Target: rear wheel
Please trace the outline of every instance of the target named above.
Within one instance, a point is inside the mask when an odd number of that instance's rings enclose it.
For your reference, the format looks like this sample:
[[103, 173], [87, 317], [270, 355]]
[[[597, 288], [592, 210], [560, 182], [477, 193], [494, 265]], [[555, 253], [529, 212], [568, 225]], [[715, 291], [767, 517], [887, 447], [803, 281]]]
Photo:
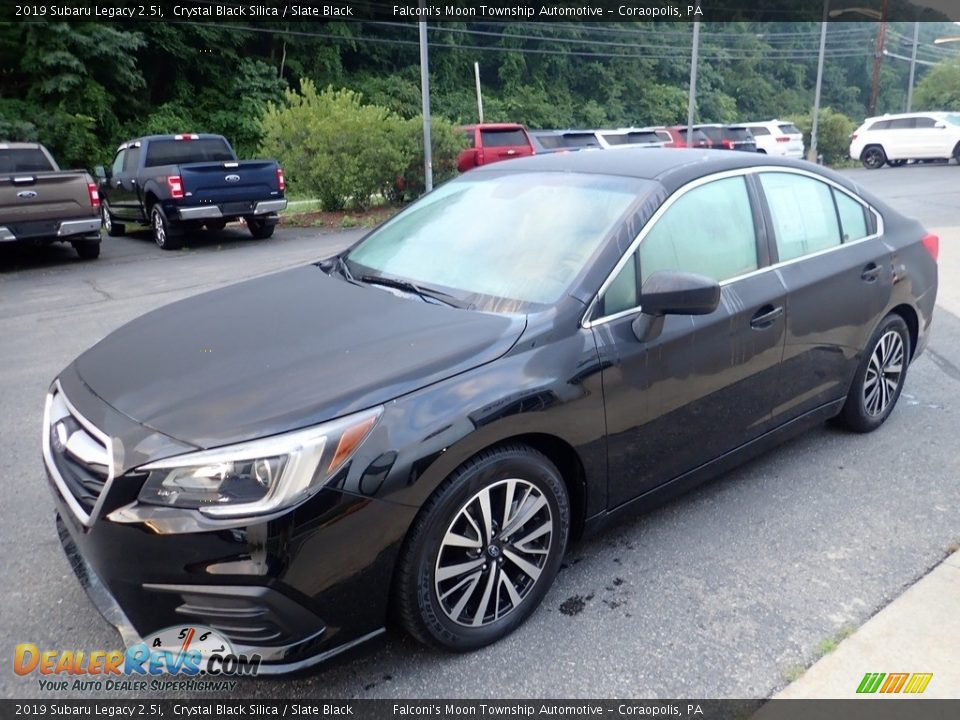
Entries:
[[482, 452], [451, 475], [425, 504], [406, 541], [397, 574], [394, 608], [402, 625], [419, 641], [456, 651], [473, 650], [501, 639], [522, 624], [541, 602], [557, 574], [567, 544], [571, 510], [565, 486], [558, 469], [542, 454], [526, 446], [512, 445]]
[[883, 167], [887, 160], [884, 150], [878, 144], [865, 148], [861, 156], [861, 160], [864, 166], [868, 169], [878, 169]]
[[97, 240], [83, 240], [73, 241], [72, 245], [80, 258], [84, 260], [91, 260], [99, 257], [101, 244], [98, 238]]
[[886, 316], [872, 336], [857, 370], [846, 401], [838, 419], [847, 428], [857, 432], [870, 432], [882, 425], [892, 411], [900, 395], [905, 379], [911, 351], [909, 330], [903, 318], [895, 313]]
[[151, 208], [150, 217], [154, 240], [159, 247], [164, 250], [174, 250], [182, 247], [182, 237], [179, 232], [174, 232], [161, 206], [158, 202]]
[[101, 208], [102, 224], [109, 236], [114, 237], [123, 236], [125, 233], [125, 225], [121, 223], [116, 222], [110, 212], [106, 203], [102, 203]]
[[246, 218], [246, 223], [253, 238], [258, 239], [265, 239], [269, 238], [273, 235], [275, 227], [275, 223], [271, 223], [263, 218]]

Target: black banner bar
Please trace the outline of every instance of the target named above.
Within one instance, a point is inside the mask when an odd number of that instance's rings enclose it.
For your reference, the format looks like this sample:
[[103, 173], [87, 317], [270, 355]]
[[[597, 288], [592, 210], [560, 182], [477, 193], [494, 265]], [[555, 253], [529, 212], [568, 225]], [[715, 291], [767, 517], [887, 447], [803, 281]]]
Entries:
[[364, 720], [395, 718], [401, 720], [463, 718], [470, 720], [489, 720], [497, 718], [669, 718], [687, 720], [946, 720], [960, 717], [960, 700], [884, 699], [864, 700], [546, 700], [326, 700], [304, 699], [284, 701], [256, 700], [169, 700], [147, 699], [136, 701], [86, 700], [0, 700], [0, 719], [69, 717], [120, 718], [357, 718]]
[[[301, 21], [408, 21], [450, 22], [489, 21], [510, 22], [551, 21], [574, 22], [687, 21], [722, 22], [741, 21], [770, 22], [823, 20], [823, 0], [424, 0], [423, 6], [416, 0], [65, 0], [59, 2], [4, 0], [0, 15], [3, 19], [19, 21], [65, 20], [192, 21], [294, 22]], [[883, 0], [830, 0], [829, 22], [922, 21], [960, 21], [960, 3], [956, 0], [888, 0], [885, 11]]]

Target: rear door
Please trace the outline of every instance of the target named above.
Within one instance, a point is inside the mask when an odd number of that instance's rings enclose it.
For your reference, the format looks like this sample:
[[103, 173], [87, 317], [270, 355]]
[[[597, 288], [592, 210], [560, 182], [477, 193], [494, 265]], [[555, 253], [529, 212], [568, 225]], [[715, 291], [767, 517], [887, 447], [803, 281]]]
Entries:
[[[742, 174], [696, 185], [681, 193], [643, 235], [637, 250], [627, 257], [601, 294], [592, 326], [600, 355], [608, 436], [610, 505], [615, 506], [699, 466], [762, 434], [769, 426], [783, 347], [785, 290], [776, 272], [757, 271], [767, 264], [766, 243], [755, 195]], [[644, 280], [658, 270], [680, 270], [705, 274], [721, 282], [721, 304], [712, 314], [703, 316], [665, 315], [662, 326], [640, 342], [630, 326], [638, 316], [636, 277]]]
[[889, 129], [883, 132], [887, 139], [883, 143], [887, 157], [891, 159], [912, 159], [922, 156], [922, 150], [917, 141], [915, 129], [915, 118], [894, 118], [889, 121]]
[[[112, 213], [119, 218], [134, 220], [139, 220], [143, 219], [141, 207], [138, 180], [141, 152], [141, 143], [137, 142], [129, 146], [122, 152], [121, 165], [119, 169], [119, 173], [115, 173], [111, 179], [112, 186], [109, 198], [109, 205]], [[115, 170], [117, 164], [115, 160], [114, 166]]]
[[845, 396], [860, 353], [891, 296], [893, 281], [892, 255], [878, 237], [878, 216], [856, 197], [833, 185], [809, 175], [783, 171], [758, 173], [758, 185], [768, 207], [772, 258], [787, 290], [787, 323], [782, 372], [773, 413], [774, 423], [784, 422]]
[[936, 118], [927, 116], [918, 116], [915, 120], [915, 128], [913, 132], [917, 158], [937, 158], [950, 157], [952, 148], [946, 146], [945, 138], [947, 134], [943, 127], [938, 128]]

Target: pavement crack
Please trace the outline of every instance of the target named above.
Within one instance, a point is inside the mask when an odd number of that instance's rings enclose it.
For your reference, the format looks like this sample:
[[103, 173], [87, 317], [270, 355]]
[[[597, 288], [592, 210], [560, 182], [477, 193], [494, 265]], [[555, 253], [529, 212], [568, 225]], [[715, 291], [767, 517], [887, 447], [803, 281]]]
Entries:
[[92, 290], [100, 295], [104, 300], [113, 301], [115, 298], [108, 292], [99, 287], [95, 280], [91, 279], [84, 281], [90, 286]]
[[927, 352], [937, 367], [948, 376], [954, 380], [960, 382], [960, 369], [952, 362], [928, 346]]

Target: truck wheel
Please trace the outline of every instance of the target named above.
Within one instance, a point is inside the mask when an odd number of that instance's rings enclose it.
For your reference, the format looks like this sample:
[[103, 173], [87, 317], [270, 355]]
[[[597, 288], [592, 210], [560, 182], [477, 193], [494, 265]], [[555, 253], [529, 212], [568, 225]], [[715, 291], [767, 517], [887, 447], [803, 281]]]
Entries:
[[115, 221], [106, 204], [107, 203], [101, 203], [101, 209], [102, 223], [108, 235], [112, 237], [117, 237], [125, 235], [125, 225]]
[[171, 226], [161, 206], [158, 202], [152, 207], [150, 215], [154, 239], [159, 248], [166, 250], [172, 250], [179, 249], [182, 245], [182, 238], [180, 234], [172, 231]]
[[84, 260], [91, 260], [99, 257], [101, 244], [99, 240], [83, 240], [73, 241], [72, 245], [80, 258]]
[[269, 238], [273, 235], [275, 227], [275, 223], [270, 223], [263, 219], [255, 218], [247, 218], [246, 221], [248, 228], [253, 238], [258, 239], [265, 239]]

